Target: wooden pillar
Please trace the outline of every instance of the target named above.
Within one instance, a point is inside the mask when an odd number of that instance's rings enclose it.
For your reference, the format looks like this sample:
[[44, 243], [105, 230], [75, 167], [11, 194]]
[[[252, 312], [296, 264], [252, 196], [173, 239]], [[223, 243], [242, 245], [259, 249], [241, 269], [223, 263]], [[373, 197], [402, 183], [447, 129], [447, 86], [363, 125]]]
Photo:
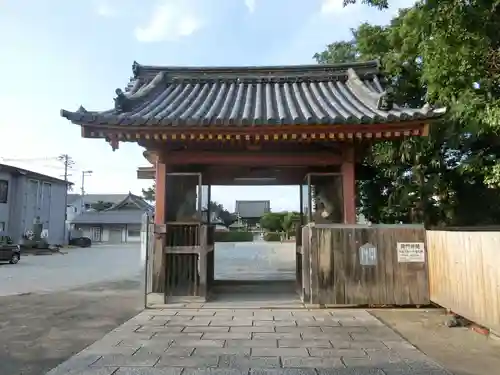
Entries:
[[[167, 170], [165, 162], [163, 158], [159, 156], [156, 162], [156, 171], [155, 182], [156, 186], [155, 193], [155, 228], [165, 228], [166, 220], [166, 211], [167, 207], [166, 202], [166, 176]], [[165, 230], [155, 230], [154, 248], [153, 259], [153, 293], [163, 293], [165, 286], [165, 267], [164, 263], [166, 258], [164, 249], [166, 242], [166, 238], [165, 233], [160, 233]]]
[[355, 163], [354, 146], [350, 144], [344, 151], [343, 160], [341, 168], [342, 177], [343, 201], [344, 224], [356, 224], [356, 203], [355, 180]]

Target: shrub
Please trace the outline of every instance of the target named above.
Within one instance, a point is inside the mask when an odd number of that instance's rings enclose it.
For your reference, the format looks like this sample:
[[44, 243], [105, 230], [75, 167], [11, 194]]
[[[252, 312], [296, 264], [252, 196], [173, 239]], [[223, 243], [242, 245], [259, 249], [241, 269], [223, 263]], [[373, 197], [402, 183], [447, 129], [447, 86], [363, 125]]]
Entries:
[[215, 232], [215, 237], [214, 235], [215, 242], [252, 242], [254, 237], [253, 233], [251, 232], [237, 231], [232, 231], [228, 232]]
[[277, 233], [273, 232], [269, 232], [264, 235], [264, 240], [267, 241], [273, 242], [277, 242], [281, 241], [281, 235]]

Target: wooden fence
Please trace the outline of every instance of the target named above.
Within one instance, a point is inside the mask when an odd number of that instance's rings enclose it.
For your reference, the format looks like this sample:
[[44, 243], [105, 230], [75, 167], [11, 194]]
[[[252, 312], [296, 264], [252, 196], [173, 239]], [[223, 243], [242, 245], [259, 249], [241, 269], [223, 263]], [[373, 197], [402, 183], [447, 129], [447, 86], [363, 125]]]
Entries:
[[429, 281], [430, 297], [433, 302], [451, 310], [455, 313], [490, 329], [496, 333], [500, 333], [500, 231], [489, 232], [483, 231], [434, 231], [427, 231]]
[[425, 230], [423, 226], [413, 225], [318, 225], [310, 224], [303, 227], [302, 240], [302, 295], [304, 302], [322, 305], [424, 305], [430, 303], [429, 294], [425, 250]]

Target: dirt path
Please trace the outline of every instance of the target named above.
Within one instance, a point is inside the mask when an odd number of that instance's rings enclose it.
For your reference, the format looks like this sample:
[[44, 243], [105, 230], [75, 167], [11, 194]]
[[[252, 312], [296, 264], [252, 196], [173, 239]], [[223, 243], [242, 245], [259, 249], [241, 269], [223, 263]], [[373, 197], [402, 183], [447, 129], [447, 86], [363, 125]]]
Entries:
[[2, 375], [42, 375], [65, 360], [101, 338], [108, 332], [132, 317], [142, 310], [143, 302], [141, 282], [137, 280], [126, 280], [126, 281], [102, 283], [69, 291], [47, 294], [34, 294], [0, 297], [0, 366]]
[[419, 349], [451, 371], [456, 375], [488, 375], [500, 373], [500, 340], [489, 339], [466, 328], [448, 328], [443, 323], [448, 319], [443, 310], [370, 310], [371, 313], [399, 333]]

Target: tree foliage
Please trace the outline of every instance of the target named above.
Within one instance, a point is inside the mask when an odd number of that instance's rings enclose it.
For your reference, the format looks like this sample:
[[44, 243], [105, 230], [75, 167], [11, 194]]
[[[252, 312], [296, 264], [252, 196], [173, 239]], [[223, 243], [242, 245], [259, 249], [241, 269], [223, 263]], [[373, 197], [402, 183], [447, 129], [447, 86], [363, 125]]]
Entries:
[[260, 226], [264, 229], [270, 232], [281, 232], [283, 231], [288, 232], [292, 230], [295, 223], [299, 222], [300, 218], [300, 214], [297, 212], [269, 212], [262, 216], [260, 220]]
[[143, 197], [146, 201], [152, 202], [155, 201], [155, 193], [156, 183], [154, 182], [152, 186], [147, 188], [148, 189], [142, 189], [142, 193]]
[[[461, 225], [500, 224], [500, 139], [498, 135], [500, 120], [500, 70], [500, 33], [494, 29], [500, 22], [500, 1], [472, 0], [466, 2], [457, 0], [429, 0], [420, 2], [411, 8], [400, 11], [387, 27], [365, 24], [352, 31], [352, 40], [332, 43], [323, 51], [314, 56], [318, 63], [331, 63], [379, 59], [387, 80], [394, 88], [398, 104], [413, 107], [420, 107], [427, 103], [448, 108], [448, 114], [440, 121], [432, 124], [429, 137], [383, 142], [370, 145], [358, 170], [358, 204], [366, 217], [373, 222], [424, 222], [428, 224]], [[381, 8], [388, 6], [386, 1], [367, 0], [362, 2]], [[344, 3], [356, 2], [349, 0]]]
[[113, 206], [113, 203], [109, 202], [99, 201], [98, 202], [91, 204], [91, 208], [98, 212], [103, 211]]

